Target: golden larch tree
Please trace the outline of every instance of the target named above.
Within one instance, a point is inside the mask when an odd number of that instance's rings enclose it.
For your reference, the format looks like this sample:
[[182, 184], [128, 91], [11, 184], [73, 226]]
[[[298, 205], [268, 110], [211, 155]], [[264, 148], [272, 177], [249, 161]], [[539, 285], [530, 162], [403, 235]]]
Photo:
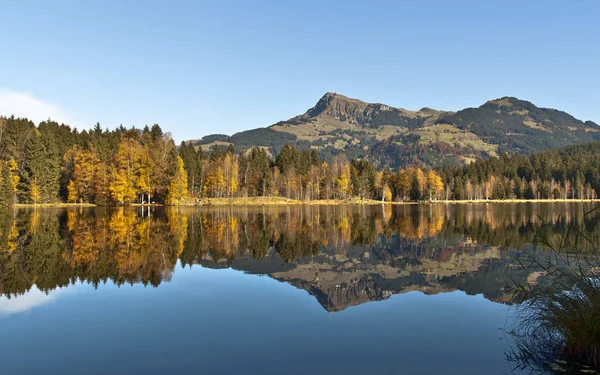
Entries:
[[30, 198], [34, 203], [36, 205], [41, 196], [39, 185], [37, 178], [34, 178], [31, 184], [30, 189]]
[[175, 174], [171, 177], [168, 189], [167, 203], [176, 205], [180, 202], [178, 201], [188, 195], [187, 185], [188, 187], [188, 178], [187, 173], [185, 169], [183, 159], [179, 156], [177, 156], [176, 161], [177, 165], [175, 170]]
[[438, 199], [440, 194], [443, 192], [444, 188], [443, 182], [441, 176], [433, 170], [429, 170], [427, 174], [427, 186], [429, 194], [429, 200]]

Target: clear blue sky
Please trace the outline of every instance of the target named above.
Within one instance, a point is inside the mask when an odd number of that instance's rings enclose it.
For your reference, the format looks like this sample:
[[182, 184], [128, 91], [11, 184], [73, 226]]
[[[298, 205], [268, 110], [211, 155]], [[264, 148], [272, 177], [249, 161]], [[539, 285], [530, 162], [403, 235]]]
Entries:
[[81, 1], [20, 1], [0, 0], [1, 27], [0, 38], [0, 113], [65, 119], [81, 128], [89, 128], [99, 121], [103, 127], [159, 124], [179, 141], [215, 133], [227, 133], [268, 125], [304, 112], [327, 91], [414, 110], [426, 106], [447, 110], [478, 106], [487, 100], [507, 95], [529, 100], [538, 105], [562, 109], [584, 120], [600, 121], [600, 0], [530, 1], [322, 1]]

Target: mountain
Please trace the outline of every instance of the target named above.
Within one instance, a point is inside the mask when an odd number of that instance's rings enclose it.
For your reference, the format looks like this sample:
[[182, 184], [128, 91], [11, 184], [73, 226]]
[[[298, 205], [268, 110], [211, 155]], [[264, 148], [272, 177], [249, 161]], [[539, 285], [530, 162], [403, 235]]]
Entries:
[[379, 166], [404, 167], [411, 165], [438, 167], [443, 165], [468, 163], [476, 159], [497, 155], [505, 152], [526, 154], [574, 144], [600, 140], [600, 127], [592, 121], [583, 122], [564, 112], [553, 109], [540, 108], [529, 102], [512, 97], [506, 97], [489, 101], [477, 108], [467, 108], [456, 112], [440, 111], [425, 107], [415, 112], [378, 103], [369, 103], [328, 92], [315, 105], [303, 114], [267, 127], [245, 131], [229, 136], [220, 134], [210, 135], [192, 142], [197, 146], [207, 150], [212, 147], [233, 144], [238, 151], [243, 151], [255, 146], [267, 148], [272, 153], [278, 152], [284, 144], [288, 143], [299, 148], [316, 148], [323, 159], [327, 160], [337, 153], [344, 152], [351, 158], [367, 158]]

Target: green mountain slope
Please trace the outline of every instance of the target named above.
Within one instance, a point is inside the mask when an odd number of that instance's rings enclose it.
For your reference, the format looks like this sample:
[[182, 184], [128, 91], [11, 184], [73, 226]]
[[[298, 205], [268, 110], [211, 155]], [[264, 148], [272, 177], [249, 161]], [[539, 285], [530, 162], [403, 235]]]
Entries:
[[326, 93], [315, 105], [303, 114], [267, 127], [240, 132], [229, 137], [221, 135], [209, 135], [198, 141], [193, 141], [195, 145], [207, 150], [216, 145], [221, 146], [232, 144], [239, 150], [243, 151], [255, 146], [267, 148], [271, 152], [278, 152], [284, 144], [288, 143], [300, 148], [315, 148], [325, 160], [342, 151], [352, 158], [368, 158], [380, 166], [403, 167], [408, 165], [435, 166], [469, 163], [474, 160], [506, 152], [526, 154], [568, 145], [589, 142], [600, 138], [600, 127], [591, 121], [583, 122], [564, 112], [553, 109], [539, 108], [529, 102], [510, 97], [506, 97], [490, 101], [477, 108], [469, 108], [456, 112], [447, 112], [426, 108], [416, 111], [411, 111], [377, 103], [368, 103], [333, 93]]

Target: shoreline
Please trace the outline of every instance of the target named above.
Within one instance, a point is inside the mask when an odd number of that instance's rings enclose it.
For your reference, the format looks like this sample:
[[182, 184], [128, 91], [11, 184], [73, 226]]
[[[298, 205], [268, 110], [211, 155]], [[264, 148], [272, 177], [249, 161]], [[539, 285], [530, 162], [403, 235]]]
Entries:
[[476, 200], [442, 200], [430, 202], [434, 204], [436, 203], [451, 204], [467, 204], [494, 203], [568, 203], [572, 202], [579, 203], [583, 203], [600, 202], [600, 199], [538, 199], [508, 199], [504, 200], [492, 199], [487, 200], [485, 199], [480, 199]]
[[277, 206], [300, 205], [310, 206], [323, 205], [437, 205], [442, 204], [446, 205], [459, 204], [510, 203], [510, 204], [519, 203], [591, 203], [596, 202], [600, 203], [600, 199], [516, 199], [496, 200], [492, 199], [488, 200], [484, 199], [472, 200], [448, 200], [426, 201], [410, 201], [384, 202], [377, 200], [355, 198], [335, 200], [335, 199], [322, 200], [302, 201], [278, 197], [254, 197], [250, 198], [213, 198], [201, 200], [199, 204], [179, 206], [196, 206], [200, 207], [223, 206]]
[[[355, 198], [345, 199], [337, 199], [302, 201], [279, 197], [251, 197], [247, 198], [239, 197], [233, 198], [207, 198], [200, 200], [198, 204], [162, 205], [164, 204], [142, 204], [136, 203], [124, 206], [127, 207], [154, 207], [158, 206], [179, 207], [200, 207], [223, 206], [297, 206], [302, 205], [307, 206], [330, 205], [437, 205], [441, 204], [445, 205], [460, 204], [482, 204], [486, 203], [503, 204], [538, 203], [592, 203], [596, 202], [600, 203], [600, 199], [515, 199], [499, 200], [495, 199], [459, 200], [416, 201], [406, 201], [384, 202], [376, 200]], [[15, 208], [73, 208], [77, 207], [81, 208], [104, 207], [125, 207], [123, 206], [106, 206], [89, 203], [59, 203], [25, 204], [19, 203], [10, 207]]]

